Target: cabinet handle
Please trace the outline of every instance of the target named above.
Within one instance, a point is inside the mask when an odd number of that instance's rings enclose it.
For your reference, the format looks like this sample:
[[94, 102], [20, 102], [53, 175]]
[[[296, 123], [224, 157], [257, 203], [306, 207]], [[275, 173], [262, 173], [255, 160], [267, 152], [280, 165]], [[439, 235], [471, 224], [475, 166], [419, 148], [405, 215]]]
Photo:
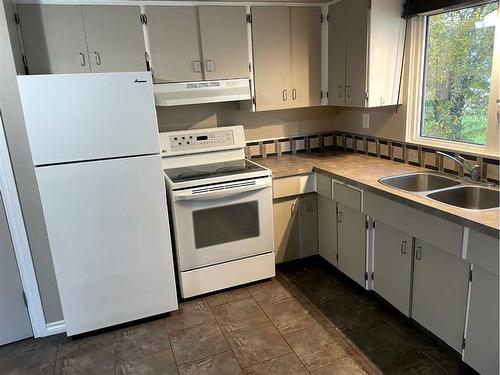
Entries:
[[416, 250], [416, 254], [415, 255], [417, 260], [421, 260], [422, 258], [422, 247], [420, 246], [418, 246]]
[[[216, 70], [216, 66], [214, 61], [212, 60], [207, 60], [207, 71], [211, 72], [215, 72]], [[208, 69], [208, 66], [210, 66], [210, 69]]]
[[86, 65], [85, 54], [81, 52], [79, 53], [80, 59], [80, 64], [83, 68]]
[[198, 73], [201, 72], [201, 61], [196, 60], [194, 61], [193, 62], [193, 71]]
[[297, 96], [297, 91], [298, 90], [294, 89], [292, 91], [292, 100], [296, 100]]
[[343, 212], [339, 211], [337, 214], [337, 219], [338, 223], [343, 223]]
[[338, 98], [339, 96], [341, 99], [342, 95], [342, 87], [344, 86], [340, 85], [339, 85], [337, 89], [338, 94]]
[[282, 91], [282, 95], [283, 101], [286, 101], [287, 99], [287, 89], [285, 89]]
[[405, 255], [406, 253], [407, 255], [407, 241], [405, 240], [406, 241], [402, 241], [401, 246], [401, 254]]
[[95, 61], [96, 59], [96, 65], [101, 65], [101, 60], [100, 53], [96, 51], [94, 51]]
[[347, 86], [346, 87], [346, 97], [350, 97], [349, 98], [351, 97], [351, 86], [349, 85]]

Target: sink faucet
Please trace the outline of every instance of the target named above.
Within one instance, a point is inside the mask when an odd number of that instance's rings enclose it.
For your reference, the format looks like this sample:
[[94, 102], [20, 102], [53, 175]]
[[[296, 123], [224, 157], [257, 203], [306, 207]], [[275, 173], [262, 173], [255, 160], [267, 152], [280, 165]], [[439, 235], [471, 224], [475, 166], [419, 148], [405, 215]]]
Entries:
[[477, 164], [475, 164], [471, 166], [468, 164], [466, 159], [460, 156], [456, 158], [446, 153], [439, 151], [435, 151], [438, 155], [446, 157], [454, 161], [458, 164], [462, 166], [470, 175], [470, 177], [471, 181], [478, 182], [481, 180], [481, 166]]

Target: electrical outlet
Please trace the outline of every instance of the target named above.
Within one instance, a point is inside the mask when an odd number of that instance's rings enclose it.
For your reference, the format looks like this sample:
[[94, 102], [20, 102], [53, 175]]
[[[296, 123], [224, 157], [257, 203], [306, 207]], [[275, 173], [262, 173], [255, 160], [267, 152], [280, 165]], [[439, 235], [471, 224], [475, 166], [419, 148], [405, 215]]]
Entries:
[[370, 114], [366, 113], [362, 115], [362, 126], [364, 129], [368, 129], [369, 127], [369, 115]]

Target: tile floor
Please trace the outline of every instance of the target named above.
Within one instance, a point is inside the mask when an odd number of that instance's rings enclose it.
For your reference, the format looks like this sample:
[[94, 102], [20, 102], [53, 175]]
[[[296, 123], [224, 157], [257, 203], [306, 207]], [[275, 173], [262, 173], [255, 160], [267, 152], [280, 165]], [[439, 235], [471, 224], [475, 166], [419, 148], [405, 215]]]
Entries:
[[62, 335], [37, 340], [29, 339], [0, 348], [0, 374], [156, 374], [204, 374], [208, 375], [243, 374], [284, 374], [288, 375], [303, 374], [323, 375], [330, 374], [474, 374], [473, 370], [460, 362], [458, 354], [418, 326], [403, 317], [390, 306], [355, 285], [319, 258], [311, 258], [280, 266], [276, 278], [244, 287], [212, 295], [182, 303], [178, 311], [161, 318], [71, 340]]

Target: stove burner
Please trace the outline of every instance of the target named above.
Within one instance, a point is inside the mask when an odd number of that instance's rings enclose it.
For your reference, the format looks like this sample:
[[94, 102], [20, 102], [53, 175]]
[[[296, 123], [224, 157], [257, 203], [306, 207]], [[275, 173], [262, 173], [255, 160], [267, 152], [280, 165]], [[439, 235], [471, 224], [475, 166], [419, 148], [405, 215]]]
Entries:
[[178, 179], [187, 179], [203, 177], [210, 175], [210, 173], [209, 172], [195, 171], [191, 171], [193, 172], [188, 172], [182, 173], [178, 175], [177, 176]]
[[217, 173], [228, 173], [240, 171], [244, 171], [245, 168], [241, 166], [228, 166], [226, 167], [221, 167], [216, 170]]

